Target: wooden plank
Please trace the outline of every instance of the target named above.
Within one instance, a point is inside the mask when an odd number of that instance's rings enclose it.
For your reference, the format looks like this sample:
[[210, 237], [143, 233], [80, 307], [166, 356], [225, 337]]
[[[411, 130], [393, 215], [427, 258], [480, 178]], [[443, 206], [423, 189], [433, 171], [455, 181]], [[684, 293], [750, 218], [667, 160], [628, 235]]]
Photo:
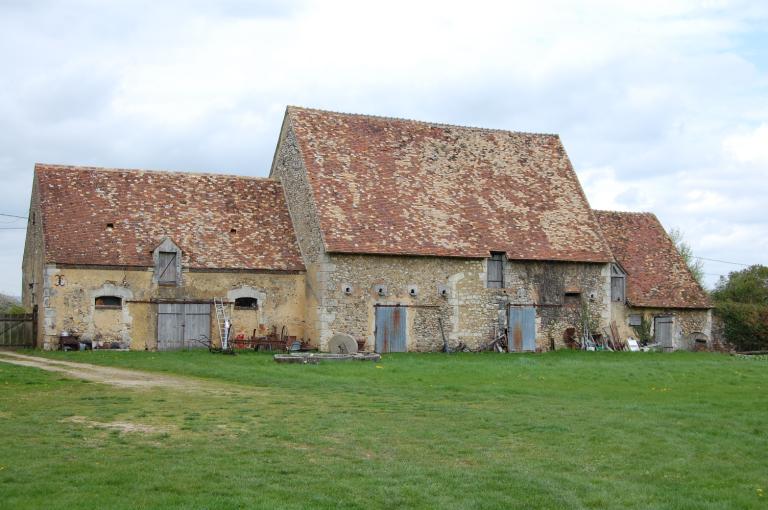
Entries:
[[0, 318], [0, 346], [5, 347], [34, 347], [34, 318], [33, 314], [3, 314]]
[[188, 303], [184, 305], [184, 342], [186, 347], [191, 348], [206, 348], [206, 344], [202, 342], [211, 342], [211, 305], [200, 303]]
[[672, 329], [673, 321], [672, 317], [654, 317], [654, 340], [663, 347], [669, 349], [673, 348]]
[[160, 272], [157, 281], [160, 283], [172, 283], [176, 282], [176, 260], [177, 252], [159, 252], [159, 264]]
[[158, 350], [175, 350], [183, 347], [183, 305], [172, 303], [162, 303], [158, 305]]

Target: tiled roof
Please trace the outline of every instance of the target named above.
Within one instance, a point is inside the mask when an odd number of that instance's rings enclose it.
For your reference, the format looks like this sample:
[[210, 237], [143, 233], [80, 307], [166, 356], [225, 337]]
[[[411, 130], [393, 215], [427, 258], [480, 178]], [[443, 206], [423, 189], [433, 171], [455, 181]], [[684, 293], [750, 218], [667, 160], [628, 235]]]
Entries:
[[710, 306], [708, 296], [694, 279], [672, 241], [654, 214], [648, 213], [637, 213], [606, 211], [594, 211], [604, 235], [616, 259], [627, 272], [627, 299], [630, 305], [652, 307], [679, 308], [705, 308]]
[[477, 257], [487, 257], [490, 251], [506, 252], [510, 259], [557, 260], [604, 262], [611, 260], [611, 256], [568, 158], [558, 136], [443, 125], [407, 120], [336, 113], [289, 106], [287, 116], [296, 136], [314, 194], [324, 241], [329, 252]]
[[182, 249], [182, 265], [192, 268], [234, 269], [299, 270], [304, 269], [281, 185], [271, 180], [224, 175], [95, 168], [37, 164], [35, 169], [40, 197], [47, 261], [72, 264], [152, 266], [152, 252], [167, 235]]

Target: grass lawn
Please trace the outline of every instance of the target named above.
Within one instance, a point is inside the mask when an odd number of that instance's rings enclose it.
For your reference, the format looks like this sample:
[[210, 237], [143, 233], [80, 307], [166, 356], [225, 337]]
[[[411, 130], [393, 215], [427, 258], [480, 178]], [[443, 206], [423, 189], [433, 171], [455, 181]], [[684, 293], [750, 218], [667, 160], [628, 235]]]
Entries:
[[[78, 352], [44, 354], [48, 357], [201, 377], [226, 385], [224, 391], [193, 393], [170, 390], [130, 390], [66, 379], [58, 374], [0, 363], [0, 507], [7, 508], [481, 508], [768, 508], [768, 362], [710, 354], [593, 353], [561, 352], [541, 355], [447, 354], [387, 355], [379, 364], [354, 362], [314, 365], [278, 365], [267, 355], [251, 353], [230, 357], [206, 353]], [[155, 430], [124, 432], [96, 425], [118, 422], [142, 424]]]

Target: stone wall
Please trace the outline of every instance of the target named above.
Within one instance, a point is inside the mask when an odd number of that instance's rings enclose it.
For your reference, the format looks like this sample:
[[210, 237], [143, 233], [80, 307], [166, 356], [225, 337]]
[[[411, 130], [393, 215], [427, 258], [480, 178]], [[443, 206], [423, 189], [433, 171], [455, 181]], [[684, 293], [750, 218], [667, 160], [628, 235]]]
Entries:
[[[223, 297], [233, 301], [237, 297], [256, 297], [259, 302], [259, 310], [230, 310], [233, 323], [232, 336], [242, 333], [249, 337], [261, 324], [266, 329], [287, 327], [288, 333], [303, 339], [305, 335], [304, 312], [304, 273], [296, 273], [184, 271], [183, 285], [178, 287], [159, 286], [152, 281], [153, 269], [135, 269], [64, 267], [48, 264], [45, 269], [45, 296], [42, 310], [43, 326], [40, 330], [40, 345], [46, 348], [54, 348], [62, 331], [78, 335], [83, 339], [105, 343], [116, 343], [132, 349], [157, 349], [157, 300], [211, 300], [215, 297]], [[96, 308], [95, 299], [100, 296], [117, 296], [122, 298], [122, 307], [118, 309]], [[210, 338], [216, 338], [215, 328], [216, 320], [212, 310]]]
[[324, 248], [320, 232], [318, 216], [307, 174], [296, 139], [290, 124], [286, 121], [281, 134], [270, 177], [279, 180], [283, 187], [292, 222], [302, 254], [306, 266], [323, 261]]
[[[604, 326], [608, 311], [604, 265], [549, 262], [507, 262], [505, 268], [505, 289], [486, 289], [486, 261], [482, 259], [329, 254], [323, 273], [324, 290], [320, 347], [324, 349], [329, 338], [336, 333], [346, 333], [365, 341], [367, 349], [373, 349], [375, 344], [375, 306], [399, 304], [407, 307], [407, 349], [415, 351], [435, 351], [443, 348], [443, 332], [451, 348], [461, 342], [474, 350], [491, 342], [496, 330], [506, 327], [507, 304], [536, 304], [537, 349], [546, 350], [553, 344], [562, 343], [563, 329], [577, 325], [579, 310], [563, 305], [564, 291], [578, 292], [584, 297], [596, 327]], [[386, 287], [385, 295], [378, 295], [377, 286]], [[447, 288], [447, 297], [440, 296], [440, 288]]]
[[324, 268], [328, 264], [320, 231], [318, 216], [307, 174], [295, 136], [287, 118], [282, 129], [271, 172], [270, 177], [280, 181], [284, 190], [289, 211], [306, 269], [306, 308], [304, 312], [306, 320], [306, 337], [312, 343], [318, 346], [323, 322], [322, 308]]
[[[31, 196], [22, 267], [22, 284], [21, 293], [23, 306], [31, 312], [36, 305], [41, 313], [44, 288], [44, 242], [42, 230], [42, 218], [40, 213], [38, 183], [36, 177], [33, 181], [33, 187]], [[44, 324], [44, 313], [38, 314], [37, 332], [41, 332]]]
[[[712, 314], [710, 309], [685, 309], [663, 308], [631, 307], [621, 303], [613, 303], [612, 312], [612, 319], [616, 322], [620, 338], [625, 339], [629, 337], [638, 338], [638, 335], [634, 328], [629, 325], [629, 315], [640, 315], [651, 321], [652, 327], [651, 332], [653, 336], [653, 318], [658, 317], [673, 317], [672, 331], [674, 350], [691, 350], [696, 348], [694, 336], [706, 338], [707, 342], [707, 348], [718, 348], [712, 342]], [[694, 335], [698, 332], [702, 335]]]

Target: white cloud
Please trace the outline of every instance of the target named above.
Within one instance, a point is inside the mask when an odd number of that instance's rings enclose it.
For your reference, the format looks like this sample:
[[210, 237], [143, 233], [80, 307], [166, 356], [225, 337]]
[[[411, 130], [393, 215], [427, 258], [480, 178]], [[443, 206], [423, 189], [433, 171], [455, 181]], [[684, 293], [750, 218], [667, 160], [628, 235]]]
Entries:
[[723, 148], [730, 157], [741, 163], [749, 163], [768, 164], [768, 123], [763, 123], [754, 130], [738, 134], [731, 135], [725, 138], [723, 142]]

